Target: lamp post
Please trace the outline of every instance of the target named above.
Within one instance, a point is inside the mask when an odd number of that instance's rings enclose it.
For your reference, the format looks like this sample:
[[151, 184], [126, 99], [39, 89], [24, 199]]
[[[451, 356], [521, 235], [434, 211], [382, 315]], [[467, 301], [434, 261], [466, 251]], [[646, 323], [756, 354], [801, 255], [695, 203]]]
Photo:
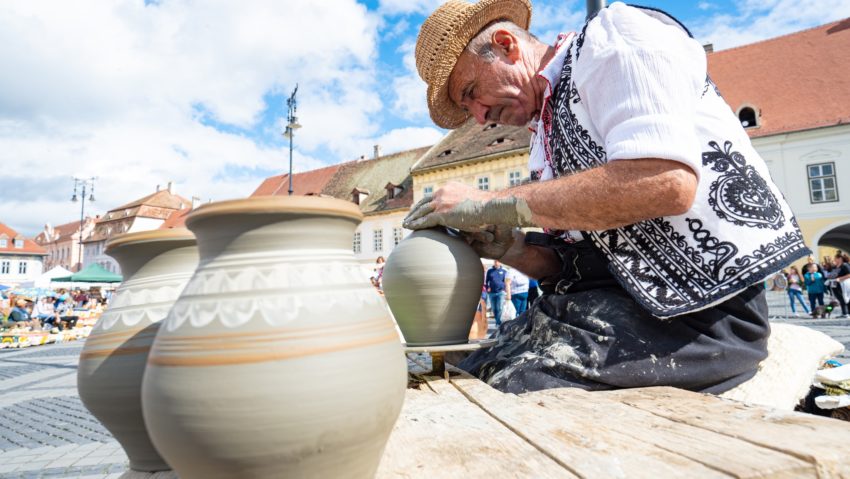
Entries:
[[74, 193], [71, 199], [72, 202], [77, 202], [77, 192], [78, 186], [81, 190], [81, 205], [80, 228], [80, 237], [78, 247], [78, 259], [79, 269], [82, 269], [83, 236], [84, 224], [84, 216], [86, 197], [86, 190], [87, 186], [90, 187], [89, 201], [94, 202], [95, 200], [93, 194], [96, 177], [84, 178], [80, 178], [74, 177]]
[[586, 19], [590, 19], [597, 13], [606, 6], [606, 0], [586, 0], [587, 11], [587, 15]]
[[290, 97], [287, 100], [288, 111], [287, 118], [288, 123], [287, 123], [283, 136], [289, 140], [289, 183], [288, 194], [292, 196], [293, 190], [292, 181], [293, 159], [293, 148], [294, 130], [301, 128], [296, 115], [297, 111], [297, 104], [296, 95], [298, 88], [297, 83]]

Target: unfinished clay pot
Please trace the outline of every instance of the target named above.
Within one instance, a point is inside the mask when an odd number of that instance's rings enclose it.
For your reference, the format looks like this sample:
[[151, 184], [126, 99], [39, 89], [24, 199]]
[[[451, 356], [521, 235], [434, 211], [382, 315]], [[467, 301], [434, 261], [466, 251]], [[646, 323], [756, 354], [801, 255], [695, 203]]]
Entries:
[[484, 272], [480, 258], [462, 238], [451, 236], [440, 229], [416, 230], [395, 248], [387, 260], [383, 275], [383, 286], [386, 299], [408, 346], [431, 346], [463, 343], [467, 342], [477, 305], [481, 296]]
[[125, 234], [115, 238], [108, 243], [106, 253], [118, 260], [125, 279], [113, 297], [109, 306], [92, 330], [81, 353], [78, 369], [78, 389], [82, 402], [101, 423], [113, 434], [128, 455], [131, 469], [139, 471], [160, 471], [170, 469], [151, 443], [142, 416], [141, 392], [142, 380], [150, 348], [161, 322], [191, 277], [198, 262], [198, 253], [193, 234], [183, 229], [157, 230]]
[[402, 405], [406, 384], [406, 361], [390, 316], [378, 293], [363, 276], [352, 252], [353, 234], [363, 215], [355, 205], [340, 200], [292, 195], [288, 197], [259, 197], [203, 205], [187, 217], [187, 226], [197, 235], [201, 258], [199, 268], [163, 324], [152, 349], [143, 385], [143, 411], [153, 442], [182, 479], [249, 478], [365, 478], [374, 476], [384, 447]]

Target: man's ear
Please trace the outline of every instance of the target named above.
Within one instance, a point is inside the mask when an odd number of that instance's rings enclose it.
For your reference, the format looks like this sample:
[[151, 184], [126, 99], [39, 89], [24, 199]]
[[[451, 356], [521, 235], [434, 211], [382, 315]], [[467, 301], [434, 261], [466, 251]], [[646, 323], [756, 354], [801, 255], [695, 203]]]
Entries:
[[519, 60], [520, 56], [520, 51], [518, 39], [511, 32], [501, 29], [494, 32], [491, 40], [494, 50], [502, 53], [506, 58], [512, 62]]

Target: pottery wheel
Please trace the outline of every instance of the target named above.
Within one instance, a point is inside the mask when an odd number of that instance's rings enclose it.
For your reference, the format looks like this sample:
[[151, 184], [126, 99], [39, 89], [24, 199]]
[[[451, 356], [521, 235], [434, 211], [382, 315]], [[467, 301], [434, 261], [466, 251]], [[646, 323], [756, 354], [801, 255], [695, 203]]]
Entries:
[[471, 351], [491, 347], [496, 344], [497, 339], [483, 339], [481, 340], [470, 340], [464, 343], [451, 344], [447, 345], [419, 346], [410, 346], [403, 344], [406, 353], [419, 353], [426, 352], [430, 354], [432, 361], [432, 370], [426, 374], [442, 376], [445, 372], [445, 363], [444, 356], [446, 352], [463, 351]]

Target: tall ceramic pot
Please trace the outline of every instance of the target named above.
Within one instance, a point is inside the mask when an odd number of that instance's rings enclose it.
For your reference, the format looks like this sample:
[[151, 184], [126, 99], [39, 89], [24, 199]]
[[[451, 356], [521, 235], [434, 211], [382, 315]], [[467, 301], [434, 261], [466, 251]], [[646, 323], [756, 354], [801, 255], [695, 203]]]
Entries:
[[406, 362], [392, 321], [378, 293], [363, 277], [352, 251], [353, 233], [363, 216], [355, 205], [336, 199], [293, 196], [285, 197], [261, 197], [207, 204], [190, 213], [186, 224], [197, 235], [201, 258], [199, 268], [165, 321], [154, 343], [143, 385], [144, 416], [154, 443], [182, 479], [373, 477], [402, 404], [406, 385]]
[[416, 230], [395, 248], [387, 260], [383, 274], [383, 286], [385, 297], [408, 346], [444, 345], [467, 342], [476, 309], [481, 296], [484, 272], [480, 258], [463, 239], [448, 234], [440, 229]]
[[78, 370], [78, 389], [82, 402], [103, 425], [114, 435], [129, 457], [131, 469], [142, 471], [159, 471], [170, 469], [150, 441], [142, 415], [141, 392], [143, 375], [151, 345], [161, 323], [191, 277], [198, 262], [198, 252], [193, 234], [184, 228], [165, 230], [157, 230], [125, 234], [117, 237], [108, 243], [106, 252], [118, 261], [125, 279], [113, 297], [109, 306], [94, 327], [81, 352]]

